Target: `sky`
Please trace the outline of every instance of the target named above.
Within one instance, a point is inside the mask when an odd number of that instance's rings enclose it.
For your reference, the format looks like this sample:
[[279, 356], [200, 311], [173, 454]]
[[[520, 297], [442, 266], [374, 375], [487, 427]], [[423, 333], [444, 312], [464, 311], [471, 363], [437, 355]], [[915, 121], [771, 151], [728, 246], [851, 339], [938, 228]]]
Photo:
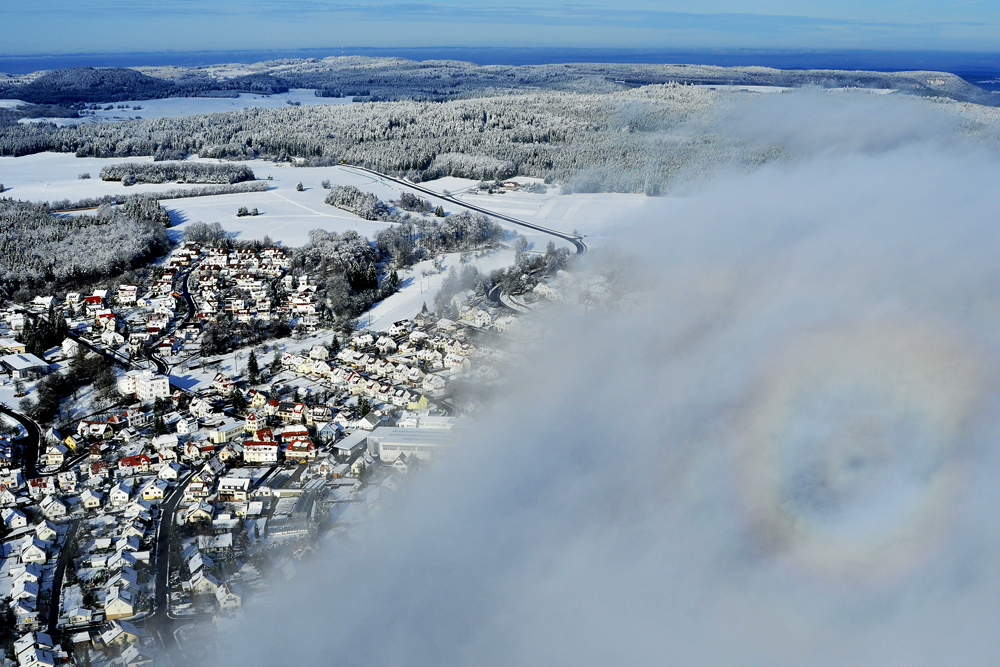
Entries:
[[378, 47], [413, 47], [444, 46], [723, 49], [760, 48], [802, 50], [828, 49], [925, 50], [1000, 52], [1000, 4], [984, 0], [957, 2], [938, 0], [900, 2], [848, 0], [805, 2], [798, 0], [710, 0], [694, 3], [671, 0], [623, 0], [619, 2], [488, 2], [484, 0], [405, 2], [366, 2], [358, 0], [263, 0], [251, 3], [228, 0], [175, 0], [169, 3], [150, 0], [39, 0], [11, 3], [5, 8], [0, 57], [49, 54]]
[[465, 448], [403, 483], [392, 510], [348, 538], [327, 540], [320, 555], [296, 564], [298, 576], [247, 608], [238, 627], [222, 636], [228, 648], [213, 665], [250, 667], [280, 664], [509, 667], [544, 666], [883, 667], [988, 666], [1000, 661], [1000, 487], [1000, 280], [995, 259], [1000, 247], [993, 194], [1000, 185], [998, 153], [964, 137], [960, 123], [945, 106], [902, 96], [801, 91], [764, 97], [719, 120], [719, 130], [753, 141], [782, 142], [789, 158], [760, 168], [692, 182], [685, 199], [651, 198], [644, 211], [624, 217], [617, 238], [592, 247], [585, 259], [594, 271], [617, 267], [633, 290], [632, 306], [608, 314], [548, 311], [549, 338], [510, 381], [496, 410], [473, 425]]

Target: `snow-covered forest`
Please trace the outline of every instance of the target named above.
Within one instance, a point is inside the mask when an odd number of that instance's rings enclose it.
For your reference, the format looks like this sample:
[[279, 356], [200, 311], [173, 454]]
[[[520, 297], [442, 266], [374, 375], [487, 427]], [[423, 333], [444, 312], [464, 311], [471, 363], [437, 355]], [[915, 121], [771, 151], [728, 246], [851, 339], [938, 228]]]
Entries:
[[36, 104], [71, 104], [76, 107], [88, 103], [109, 103], [130, 100], [140, 100], [230, 92], [234, 95], [239, 92], [273, 94], [289, 91], [286, 84], [265, 73], [256, 73], [222, 79], [212, 78], [197, 70], [184, 71], [175, 80], [149, 76], [135, 69], [114, 67], [106, 68], [78, 67], [44, 72], [25, 83], [0, 83], [0, 98], [13, 98]]
[[310, 242], [295, 253], [291, 268], [301, 275], [308, 275], [317, 288], [317, 292], [325, 297], [330, 311], [337, 316], [352, 317], [362, 312], [379, 299], [391, 293], [390, 285], [386, 284], [386, 293], [380, 293], [377, 267], [378, 257], [375, 250], [367, 239], [350, 230], [340, 234], [319, 229], [309, 232]]
[[145, 163], [125, 162], [104, 166], [100, 172], [100, 178], [105, 181], [130, 181], [130, 184], [141, 183], [164, 183], [168, 182], [212, 184], [231, 184], [256, 180], [253, 171], [245, 165], [186, 162], [163, 162]]
[[716, 107], [718, 93], [703, 88], [666, 84], [604, 94], [553, 92], [503, 95], [438, 103], [410, 101], [276, 109], [251, 109], [206, 116], [136, 120], [119, 123], [60, 128], [46, 124], [0, 126], [0, 155], [21, 155], [47, 150], [74, 152], [79, 156], [112, 157], [151, 155], [168, 150], [226, 159], [266, 158], [280, 160], [303, 157], [308, 165], [334, 164], [343, 161], [421, 181], [447, 174], [479, 179], [521, 174], [569, 183], [576, 191], [652, 192], [683, 170], [724, 163], [758, 163], [775, 157], [775, 149], [753, 145], [710, 131], [705, 124]]
[[[9, 297], [19, 290], [28, 290], [58, 283], [62, 288], [80, 281], [108, 277], [135, 267], [164, 252], [169, 245], [164, 225], [159, 222], [141, 217], [148, 206], [136, 199], [134, 204], [117, 207], [103, 206], [93, 215], [58, 216], [53, 214], [48, 205], [0, 199], [0, 288]], [[29, 295], [25, 293], [15, 299], [24, 300]]]
[[330, 205], [353, 213], [366, 220], [385, 220], [389, 213], [388, 207], [373, 194], [361, 191], [357, 187], [349, 185], [333, 186], [325, 199], [325, 203]]

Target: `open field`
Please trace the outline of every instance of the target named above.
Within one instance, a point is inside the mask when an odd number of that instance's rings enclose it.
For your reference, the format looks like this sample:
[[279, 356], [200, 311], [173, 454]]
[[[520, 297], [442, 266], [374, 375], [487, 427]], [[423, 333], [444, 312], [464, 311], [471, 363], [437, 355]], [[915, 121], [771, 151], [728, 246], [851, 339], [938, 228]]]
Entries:
[[[323, 203], [327, 192], [321, 184], [325, 179], [334, 184], [354, 185], [377, 196], [384, 201], [399, 199], [402, 187], [341, 166], [310, 168], [276, 164], [265, 161], [247, 161], [259, 179], [273, 178], [268, 192], [212, 196], [162, 201], [173, 221], [172, 238], [180, 239], [185, 225], [197, 221], [217, 223], [240, 238], [261, 238], [266, 235], [292, 248], [307, 243], [309, 230], [345, 231], [351, 229], [370, 238], [389, 223], [363, 220], [357, 216]], [[547, 194], [515, 192], [491, 195], [472, 194], [469, 190], [477, 182], [452, 177], [421, 183], [423, 187], [442, 193], [446, 190], [473, 204], [562, 231], [577, 231], [588, 236], [588, 244], [598, 243], [613, 230], [630, 224], [650, 200], [643, 195], [606, 193], [559, 195], [557, 187], [550, 187]], [[70, 154], [41, 153], [17, 158], [0, 158], [0, 182], [8, 189], [4, 196], [33, 201], [75, 200], [111, 194], [157, 192], [186, 186], [175, 184], [145, 184], [127, 187], [118, 182], [104, 182], [97, 177], [103, 166], [128, 160], [119, 159], [77, 158]], [[504, 224], [524, 235], [535, 248], [542, 249], [552, 237]], [[235, 214], [241, 206], [259, 209], [260, 216], [238, 218]], [[432, 205], [442, 204], [450, 213], [456, 206], [437, 199]], [[77, 179], [81, 172], [91, 173], [90, 180]], [[302, 181], [305, 190], [298, 193], [295, 188]], [[152, 158], [133, 158], [130, 160], [150, 162]], [[514, 179], [528, 182], [536, 179]]]

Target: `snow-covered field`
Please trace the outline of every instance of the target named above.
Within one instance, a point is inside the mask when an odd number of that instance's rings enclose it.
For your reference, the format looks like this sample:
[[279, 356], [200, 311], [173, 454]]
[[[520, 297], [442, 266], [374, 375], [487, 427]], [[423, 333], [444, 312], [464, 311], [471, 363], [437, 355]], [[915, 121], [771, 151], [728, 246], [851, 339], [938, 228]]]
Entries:
[[[335, 184], [350, 184], [375, 194], [382, 200], [397, 200], [403, 187], [342, 166], [303, 168], [257, 160], [245, 162], [260, 179], [273, 178], [269, 192], [167, 200], [162, 201], [174, 220], [173, 236], [180, 237], [185, 225], [197, 221], [221, 223], [224, 228], [242, 238], [261, 238], [266, 234], [290, 247], [298, 247], [308, 241], [308, 231], [320, 228], [330, 231], [353, 229], [369, 237], [389, 223], [367, 221], [323, 203], [327, 192], [320, 184], [326, 179]], [[591, 246], [636, 220], [648, 199], [641, 195], [604, 193], [559, 195], [557, 187], [551, 187], [548, 193], [507, 192], [493, 195], [472, 194], [469, 190], [477, 182], [450, 177], [420, 184], [437, 193], [447, 191], [472, 204], [561, 231], [576, 231], [587, 236]], [[33, 201], [73, 200], [110, 194], [152, 192], [184, 187], [176, 184], [149, 184], [126, 187], [117, 182], [103, 182], [98, 177], [101, 167], [127, 159], [77, 158], [70, 154], [42, 153], [18, 158], [0, 157], [0, 181], [8, 190], [4, 196]], [[544, 248], [551, 236], [504, 224], [522, 234], [538, 249]], [[235, 215], [241, 206], [259, 209], [260, 216], [239, 218]], [[456, 205], [440, 200], [432, 200], [433, 205], [442, 204], [447, 211], [458, 212]], [[78, 174], [91, 173], [91, 180], [78, 180]], [[306, 191], [296, 192], [297, 182], [303, 182]], [[152, 161], [149, 157], [129, 159], [133, 161]]]
[[[50, 118], [24, 119], [20, 122], [47, 121], [62, 126], [89, 123], [113, 122], [138, 118], [169, 118], [232, 111], [254, 107], [265, 108], [283, 108], [291, 102], [306, 106], [319, 105], [333, 105], [351, 103], [352, 97], [336, 98], [316, 97], [312, 89], [292, 89], [287, 93], [271, 95], [248, 94], [243, 93], [234, 98], [198, 97], [184, 97], [114, 103], [112, 110], [97, 110], [93, 114], [74, 119], [56, 119]], [[16, 106], [23, 103], [16, 100], [0, 100], [0, 106]], [[132, 109], [137, 106], [142, 109]]]
[[[369, 238], [391, 223], [369, 221], [323, 203], [328, 191], [321, 186], [323, 180], [342, 185], [354, 185], [385, 200], [397, 200], [405, 187], [344, 166], [306, 168], [261, 161], [247, 161], [259, 179], [271, 178], [267, 192], [162, 200], [175, 225], [168, 231], [172, 238], [180, 241], [185, 227], [193, 222], [219, 223], [237, 238], [252, 239], [268, 236], [290, 248], [307, 244], [310, 230], [318, 229], [340, 232], [352, 229]], [[515, 191], [491, 195], [473, 193], [475, 181], [450, 177], [420, 184], [425, 188], [441, 193], [450, 192], [462, 201], [563, 232], [586, 234], [588, 246], [596, 246], [643, 217], [643, 208], [650, 200], [642, 195], [604, 193], [559, 195], [557, 186], [542, 194]], [[102, 167], [126, 159], [77, 158], [70, 154], [44, 153], [17, 158], [0, 158], [0, 182], [8, 189], [4, 196], [34, 201], [76, 200], [110, 194], [153, 192], [183, 187], [176, 184], [146, 184], [126, 188], [119, 182], [103, 182], [97, 177]], [[430, 306], [445, 274], [423, 275], [431, 267], [426, 262], [401, 274], [402, 290], [371, 310], [371, 326], [378, 331], [394, 321], [415, 315], [426, 301]], [[485, 273], [512, 264], [513, 252], [501, 251], [468, 260]], [[542, 250], [553, 239], [558, 247], [569, 246], [565, 241], [504, 222], [505, 227], [525, 236], [533, 249]], [[460, 206], [431, 197], [431, 203], [453, 213], [461, 212]], [[460, 267], [460, 256], [456, 254], [443, 257], [444, 268]], [[258, 209], [260, 216], [236, 217], [241, 206]], [[673, 200], [661, 197], [657, 210], [662, 214]], [[81, 172], [90, 172], [92, 179], [77, 179]], [[295, 189], [300, 181], [305, 188], [301, 193]], [[151, 158], [135, 158], [131, 161], [151, 161]], [[529, 183], [537, 179], [514, 179]]]

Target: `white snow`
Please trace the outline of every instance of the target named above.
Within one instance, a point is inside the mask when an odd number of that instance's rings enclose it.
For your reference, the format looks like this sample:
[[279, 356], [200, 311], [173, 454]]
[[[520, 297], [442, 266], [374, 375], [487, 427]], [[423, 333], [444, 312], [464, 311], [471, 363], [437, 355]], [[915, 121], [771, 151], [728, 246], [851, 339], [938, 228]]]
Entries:
[[[432, 311], [434, 307], [434, 298], [441, 289], [442, 283], [451, 267], [461, 270], [461, 253], [451, 253], [442, 256], [442, 273], [433, 272], [432, 261], [424, 261], [399, 274], [400, 280], [400, 289], [394, 294], [369, 310], [360, 322], [362, 326], [378, 331], [387, 330], [394, 322], [412, 317], [419, 313], [425, 302]], [[514, 261], [514, 251], [506, 249], [490, 253], [480, 259], [471, 254], [468, 260], [468, 265], [476, 266], [482, 275], [512, 265]]]
[[[361, 220], [356, 216], [323, 203], [327, 192], [320, 184], [324, 179], [340, 185], [350, 184], [375, 194], [384, 201], [398, 199], [404, 187], [343, 166], [307, 168], [256, 160], [245, 162], [260, 179], [273, 178], [269, 192], [167, 200], [162, 201], [174, 220], [174, 236], [182, 233], [184, 225], [195, 221], [220, 222], [225, 229], [243, 238], [261, 238], [266, 234], [292, 248], [307, 243], [309, 230], [320, 228], [330, 231], [353, 229], [370, 238], [389, 223]], [[649, 199], [642, 195], [605, 193], [558, 195], [558, 187], [550, 187], [547, 193], [508, 192], [493, 195], [473, 193], [467, 190], [477, 181], [449, 177], [419, 184], [437, 193], [447, 190], [463, 201], [564, 232], [577, 231], [588, 236], [589, 246], [635, 220]], [[109, 159], [76, 157], [71, 154], [42, 153], [18, 158], [0, 157], [0, 182], [8, 189], [4, 196], [33, 201], [74, 200], [111, 194], [153, 192], [183, 187], [176, 184], [149, 184], [126, 187], [117, 182], [103, 182], [97, 176], [104, 165], [129, 161], [149, 162], [152, 158]], [[523, 234], [536, 249], [542, 249], [552, 237], [502, 222], [507, 227]], [[236, 213], [240, 206], [259, 209], [261, 216], [237, 218]], [[449, 212], [460, 212], [460, 208], [449, 202], [429, 197], [433, 206], [441, 205]], [[84, 181], [76, 177], [82, 172], [89, 172], [92, 178]], [[297, 193], [295, 187], [300, 180], [306, 189]], [[557, 247], [568, 245], [557, 240]]]
[[[247, 94], [242, 93], [234, 98], [196, 97], [183, 97], [113, 103], [113, 110], [97, 110], [93, 114], [74, 119], [65, 118], [61, 119], [48, 118], [22, 119], [21, 122], [52, 122], [60, 126], [95, 123], [113, 122], [139, 118], [170, 118], [231, 111], [255, 107], [264, 108], [281, 108], [288, 106], [288, 102], [297, 102], [302, 106], [347, 104], [353, 100], [349, 97], [341, 98], [316, 97], [312, 89], [292, 89], [287, 93], [271, 95]], [[12, 107], [24, 103], [17, 100], [0, 100], [0, 106]], [[128, 108], [118, 108], [120, 104]], [[142, 109], [132, 109], [136, 105]]]

